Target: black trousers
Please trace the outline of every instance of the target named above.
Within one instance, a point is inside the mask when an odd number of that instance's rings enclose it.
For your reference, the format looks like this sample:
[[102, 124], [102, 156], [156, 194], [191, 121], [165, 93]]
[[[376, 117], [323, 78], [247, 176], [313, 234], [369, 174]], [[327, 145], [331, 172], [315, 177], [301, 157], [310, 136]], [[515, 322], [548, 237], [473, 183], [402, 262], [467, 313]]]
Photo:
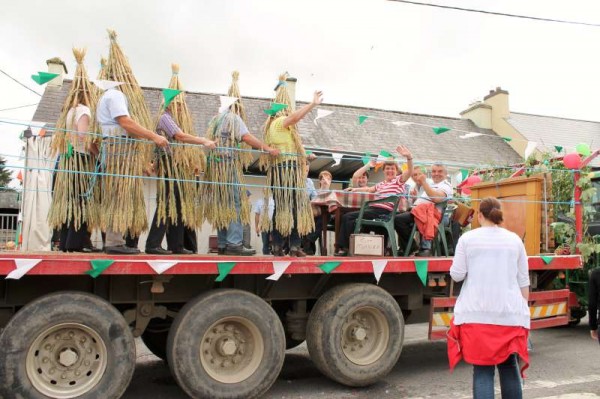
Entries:
[[[164, 237], [166, 232], [168, 249], [175, 252], [178, 252], [182, 250], [184, 246], [184, 234], [185, 228], [181, 214], [181, 202], [178, 184], [174, 185], [173, 195], [175, 195], [175, 199], [178, 223], [172, 223], [170, 220], [166, 223], [161, 221], [157, 226], [158, 214], [158, 203], [153, 219], [146, 245], [146, 249], [157, 248], [161, 246]], [[170, 194], [170, 185], [165, 183], [165, 197], [167, 200]], [[169, 210], [167, 201], [167, 214]]]
[[395, 216], [394, 221], [394, 227], [400, 239], [401, 245], [406, 246], [410, 237], [414, 223], [414, 217], [410, 211], [407, 211], [402, 213]]
[[[339, 234], [337, 241], [338, 247], [341, 249], [348, 249], [349, 245], [350, 235], [354, 232], [355, 222], [358, 219], [360, 212], [358, 211], [346, 213], [342, 217], [341, 224]], [[363, 214], [363, 219], [374, 219], [386, 215], [390, 213], [390, 211], [382, 208], [376, 207], [367, 207]]]
[[197, 239], [196, 231], [186, 226], [185, 228], [184, 226], [184, 245], [183, 245], [185, 249], [190, 250], [196, 253], [198, 252]]

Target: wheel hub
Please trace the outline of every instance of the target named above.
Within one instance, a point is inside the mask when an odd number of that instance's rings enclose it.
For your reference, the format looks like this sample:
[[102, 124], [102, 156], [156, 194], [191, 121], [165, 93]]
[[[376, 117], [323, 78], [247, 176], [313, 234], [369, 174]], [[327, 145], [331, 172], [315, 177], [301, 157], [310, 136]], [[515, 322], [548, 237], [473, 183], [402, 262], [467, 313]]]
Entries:
[[76, 352], [71, 348], [67, 348], [60, 353], [59, 358], [59, 363], [65, 367], [69, 367], [76, 363], [79, 357], [77, 352]]
[[385, 317], [381, 311], [375, 308], [369, 307], [365, 307], [354, 310], [348, 317], [342, 327], [342, 351], [349, 360], [358, 365], [368, 365], [378, 360], [384, 353], [387, 347], [389, 340], [389, 326]]

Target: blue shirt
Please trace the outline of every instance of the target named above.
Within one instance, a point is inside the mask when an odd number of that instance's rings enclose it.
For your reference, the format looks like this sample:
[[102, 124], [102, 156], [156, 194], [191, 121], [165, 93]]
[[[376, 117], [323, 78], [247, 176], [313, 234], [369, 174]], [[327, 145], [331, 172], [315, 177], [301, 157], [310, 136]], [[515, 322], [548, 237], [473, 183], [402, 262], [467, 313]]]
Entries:
[[308, 178], [306, 180], [306, 188], [308, 192], [309, 196], [309, 199], [312, 200], [317, 196], [317, 192], [316, 190], [313, 182], [312, 179]]

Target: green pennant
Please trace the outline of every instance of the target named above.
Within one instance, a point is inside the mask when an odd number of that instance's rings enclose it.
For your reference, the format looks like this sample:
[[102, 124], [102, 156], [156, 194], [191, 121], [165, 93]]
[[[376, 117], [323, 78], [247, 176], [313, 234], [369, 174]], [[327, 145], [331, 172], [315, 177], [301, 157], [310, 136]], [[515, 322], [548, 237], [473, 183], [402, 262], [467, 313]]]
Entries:
[[512, 141], [512, 138], [506, 137], [502, 137], [502, 138], [505, 142], [509, 142]]
[[164, 109], [166, 109], [175, 97], [183, 91], [180, 90], [168, 88], [166, 88], [162, 90], [162, 92], [164, 100]]
[[64, 154], [66, 159], [68, 159], [72, 157], [73, 155], [73, 150], [74, 150], [72, 145], [70, 141], [69, 143], [68, 141], [67, 152]]
[[90, 261], [92, 268], [92, 269], [87, 271], [85, 272], [94, 278], [96, 278], [97, 277], [109, 267], [114, 263], [114, 260], [108, 259], [95, 259], [97, 260], [92, 260]]
[[218, 277], [214, 280], [217, 282], [222, 282], [235, 266], [237, 264], [234, 262], [221, 262], [217, 264], [219, 274]]
[[59, 74], [54, 73], [42, 72], [38, 72], [38, 74], [36, 75], [31, 75], [31, 77], [38, 85], [42, 85], [59, 76]]
[[542, 255], [540, 256], [546, 265], [550, 264], [553, 261], [554, 257], [552, 256], [546, 256]]
[[310, 150], [306, 150], [305, 152], [305, 156], [306, 154], [307, 156], [312, 154], [313, 152]]
[[466, 169], [460, 169], [461, 177], [461, 181], [463, 181], [468, 177], [469, 173], [470, 172]]
[[417, 274], [422, 282], [422, 283], [425, 287], [427, 283], [428, 265], [428, 260], [414, 260], [414, 262]]
[[444, 133], [452, 129], [445, 127], [435, 127], [431, 129], [433, 130], [433, 132], [437, 135]]
[[387, 151], [385, 150], [381, 150], [379, 154], [381, 156], [385, 158], [393, 158], [393, 155]]
[[287, 104], [277, 103], [272, 103], [270, 108], [266, 110], [264, 110], [265, 113], [271, 116], [275, 116], [276, 114], [282, 110], [286, 109], [288, 106]]
[[562, 152], [563, 148], [562, 146], [554, 146], [555, 150], [559, 153]]
[[320, 265], [319, 268], [324, 272], [328, 274], [330, 273], [338, 267], [341, 263], [342, 262], [336, 261], [329, 261], [331, 262], [326, 262]]
[[361, 125], [370, 117], [362, 115], [361, 115], [359, 116], [358, 117], [358, 121], [359, 125]]

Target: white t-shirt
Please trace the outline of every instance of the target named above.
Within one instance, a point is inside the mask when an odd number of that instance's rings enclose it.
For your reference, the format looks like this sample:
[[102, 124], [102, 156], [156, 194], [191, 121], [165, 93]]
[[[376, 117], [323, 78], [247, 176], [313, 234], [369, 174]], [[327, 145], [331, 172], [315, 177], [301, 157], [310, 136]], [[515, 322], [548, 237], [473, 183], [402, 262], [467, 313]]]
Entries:
[[521, 326], [530, 329], [530, 313], [527, 301], [522, 296], [520, 288], [529, 286], [528, 261], [524, 246], [518, 235], [500, 227], [481, 227], [463, 234], [459, 239], [450, 272], [451, 277], [456, 281], [464, 281], [454, 309], [454, 323], [458, 325], [468, 323], [493, 324], [507, 326]]
[[[429, 186], [434, 189], [443, 191], [447, 199], [451, 198], [453, 194], [453, 190], [451, 185], [448, 181], [444, 180], [438, 183], [430, 183]], [[417, 206], [423, 203], [433, 202], [428, 195], [424, 189], [423, 189], [420, 196], [414, 202], [413, 206]]]
[[103, 137], [114, 137], [127, 135], [127, 133], [117, 122], [116, 118], [120, 116], [129, 116], [127, 97], [120, 91], [113, 88], [104, 92], [98, 103], [96, 114], [96, 118], [102, 130]]
[[[254, 204], [252, 208], [252, 212], [256, 214], [262, 215], [265, 207], [264, 198], [259, 198]], [[268, 210], [269, 220], [272, 220], [274, 211], [274, 202], [272, 197], [270, 197], [268, 203]]]
[[88, 152], [85, 145], [86, 137], [88, 132], [77, 132], [77, 125], [82, 116], [87, 115], [91, 119], [91, 113], [90, 108], [82, 104], [78, 104], [75, 108], [70, 108], [67, 114], [66, 119], [66, 128], [67, 132], [71, 137], [71, 143], [74, 150], [78, 152], [87, 154]]

